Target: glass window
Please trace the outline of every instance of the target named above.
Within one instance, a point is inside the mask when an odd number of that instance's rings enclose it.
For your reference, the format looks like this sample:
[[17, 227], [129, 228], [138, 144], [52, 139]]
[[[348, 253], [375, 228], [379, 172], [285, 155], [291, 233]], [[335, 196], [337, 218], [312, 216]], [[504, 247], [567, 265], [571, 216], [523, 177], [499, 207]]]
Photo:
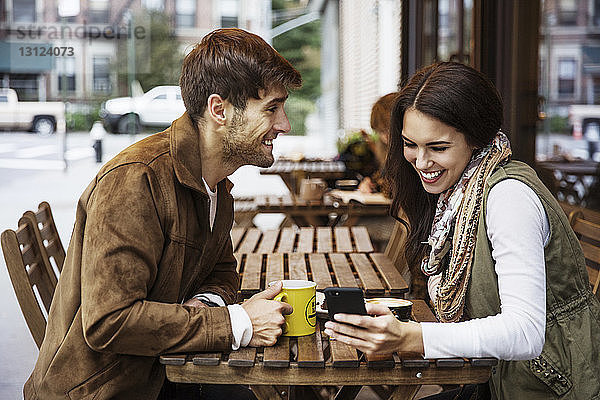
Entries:
[[466, 63], [469, 63], [471, 48], [472, 12], [473, 4], [472, 0], [438, 0], [437, 14], [438, 18], [437, 45], [437, 60], [444, 61], [448, 60]]
[[182, 28], [186, 28], [195, 27], [196, 11], [196, 2], [193, 0], [176, 0], [176, 26]]
[[35, 14], [36, 6], [36, 0], [13, 0], [13, 22], [36, 22], [36, 12]]
[[577, 0], [559, 0], [558, 20], [561, 25], [567, 25], [569, 26], [576, 25], [577, 21]]
[[110, 61], [109, 57], [93, 57], [93, 91], [96, 92], [108, 93], [111, 91], [110, 76]]
[[63, 82], [65, 85], [64, 90], [71, 91], [75, 91], [76, 89], [75, 59], [76, 58], [70, 57], [56, 57], [56, 68], [58, 76], [58, 90], [61, 91], [63, 90]]
[[88, 17], [90, 23], [100, 24], [104, 24], [109, 22], [110, 15], [109, 10], [109, 5], [108, 1], [104, 0], [95, 0], [89, 2]]
[[145, 8], [149, 10], [163, 11], [164, 7], [164, 0], [143, 0], [142, 3]]
[[224, 0], [220, 2], [221, 6], [221, 27], [225, 28], [230, 27], [237, 27], [239, 22], [238, 23], [239, 9], [239, 4], [238, 0]]
[[593, 92], [593, 104], [600, 104], [600, 77], [594, 77], [592, 78]]
[[560, 97], [573, 97], [575, 93], [576, 62], [575, 59], [565, 58], [563, 59], [559, 59], [558, 68], [558, 92]]
[[108, 23], [109, 21], [109, 11], [108, 9], [104, 10], [91, 10], [91, 8], [88, 12], [89, 21], [90, 23], [99, 24]]
[[[600, 153], [591, 154], [586, 146], [585, 140], [579, 140], [586, 132], [595, 134], [597, 126], [589, 123], [600, 123], [600, 38], [592, 32], [598, 32], [600, 24], [600, 0], [539, 0], [542, 13], [540, 32], [539, 64], [540, 68], [539, 101], [539, 121], [536, 140], [536, 157], [538, 161], [553, 160], [562, 162], [566, 160], [595, 158], [600, 162]], [[558, 189], [557, 197], [569, 202], [580, 203], [586, 184], [575, 190], [564, 174], [557, 182], [549, 182]], [[576, 23], [576, 28], [568, 28], [564, 26], [566, 16], [569, 23]], [[572, 188], [566, 190], [560, 188]]]
[[17, 93], [18, 99], [21, 101], [39, 101], [39, 83], [38, 74], [10, 74], [9, 81], [9, 87], [14, 89]]
[[238, 25], [238, 18], [236, 17], [232, 17], [222, 16], [221, 19], [221, 27], [224, 28], [233, 27], [237, 27]]
[[4, 103], [8, 102], [8, 96], [4, 95], [0, 95], [0, 103]]

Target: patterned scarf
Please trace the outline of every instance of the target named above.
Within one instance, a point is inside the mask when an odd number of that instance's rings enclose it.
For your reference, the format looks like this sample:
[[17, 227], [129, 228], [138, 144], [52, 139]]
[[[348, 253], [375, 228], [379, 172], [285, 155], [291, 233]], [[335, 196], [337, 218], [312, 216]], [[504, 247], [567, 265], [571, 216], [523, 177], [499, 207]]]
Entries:
[[[499, 164], [508, 162], [512, 153], [508, 139], [503, 132], [498, 131], [491, 144], [475, 153], [456, 184], [439, 196], [431, 232], [427, 243], [431, 246], [430, 254], [424, 257], [421, 267], [424, 274], [428, 276], [438, 274], [445, 269], [438, 287], [437, 298], [433, 307], [440, 322], [456, 322], [462, 317], [467, 287], [469, 281], [480, 211], [482, 204], [485, 182]], [[448, 266], [441, 262], [451, 249]], [[448, 240], [451, 233], [453, 238]]]

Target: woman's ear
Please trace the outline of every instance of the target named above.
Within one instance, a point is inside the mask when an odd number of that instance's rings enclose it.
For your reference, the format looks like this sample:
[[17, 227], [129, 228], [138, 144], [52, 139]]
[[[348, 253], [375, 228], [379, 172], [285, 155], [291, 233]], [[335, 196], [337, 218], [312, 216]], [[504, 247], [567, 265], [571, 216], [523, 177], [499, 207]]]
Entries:
[[220, 95], [216, 94], [211, 94], [207, 101], [207, 109], [208, 117], [216, 123], [220, 125], [225, 125], [227, 118], [225, 114], [225, 101]]

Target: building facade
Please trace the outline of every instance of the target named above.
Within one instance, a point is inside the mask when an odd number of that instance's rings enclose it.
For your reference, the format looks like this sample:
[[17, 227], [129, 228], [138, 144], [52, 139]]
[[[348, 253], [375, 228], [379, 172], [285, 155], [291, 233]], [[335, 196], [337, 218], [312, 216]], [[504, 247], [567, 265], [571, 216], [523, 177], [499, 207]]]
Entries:
[[574, 104], [600, 104], [600, 0], [545, 0], [543, 6], [540, 53], [540, 94], [547, 103], [547, 110], [549, 114], [566, 115], [568, 106]]
[[[35, 0], [5, 0], [0, 11], [0, 85], [16, 89], [21, 99], [40, 100], [65, 99], [71, 101], [85, 100], [128, 94], [121, 88], [117, 87], [115, 66], [119, 44], [135, 38], [135, 46], [147, 46], [150, 38], [148, 11], [162, 12], [167, 15], [176, 38], [176, 45], [173, 50], [183, 54], [206, 33], [220, 27], [239, 27], [267, 37], [270, 30], [270, 0]], [[138, 72], [147, 67], [142, 60], [134, 67]]]

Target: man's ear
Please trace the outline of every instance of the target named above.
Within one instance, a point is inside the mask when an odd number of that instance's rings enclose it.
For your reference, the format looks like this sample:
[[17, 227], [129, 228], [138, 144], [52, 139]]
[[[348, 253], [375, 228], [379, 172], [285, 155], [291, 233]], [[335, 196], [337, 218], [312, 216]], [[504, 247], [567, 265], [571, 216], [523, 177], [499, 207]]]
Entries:
[[207, 101], [207, 112], [209, 117], [216, 123], [220, 125], [226, 125], [225, 105], [225, 101], [220, 95], [216, 94], [211, 94]]

